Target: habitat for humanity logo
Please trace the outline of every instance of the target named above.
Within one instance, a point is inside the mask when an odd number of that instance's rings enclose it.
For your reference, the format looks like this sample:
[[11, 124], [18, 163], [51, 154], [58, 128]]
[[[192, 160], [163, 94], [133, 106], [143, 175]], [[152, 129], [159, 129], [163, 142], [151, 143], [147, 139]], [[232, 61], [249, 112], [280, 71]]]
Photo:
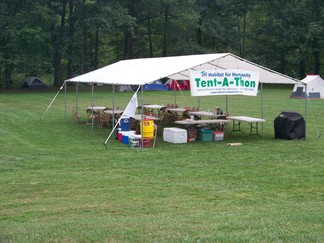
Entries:
[[208, 75], [209, 74], [205, 71], [201, 71], [201, 77], [207, 77]]

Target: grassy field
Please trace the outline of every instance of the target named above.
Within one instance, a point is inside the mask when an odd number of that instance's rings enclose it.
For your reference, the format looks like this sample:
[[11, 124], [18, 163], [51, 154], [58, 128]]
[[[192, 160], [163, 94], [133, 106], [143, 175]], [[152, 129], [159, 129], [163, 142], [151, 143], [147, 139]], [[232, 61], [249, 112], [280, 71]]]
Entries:
[[[262, 138], [239, 133], [225, 134], [225, 140], [220, 142], [194, 142], [186, 144], [165, 143], [160, 135], [156, 148], [134, 149], [120, 143], [112, 138], [108, 143], [108, 150], [102, 145], [109, 133], [109, 129], [73, 123], [71, 119], [71, 107], [75, 106], [76, 98], [73, 87], [69, 87], [66, 98], [68, 119], [64, 119], [64, 92], [60, 93], [42, 121], [40, 118], [57, 91], [1, 91], [0, 96], [0, 156], [0, 242], [221, 242], [324, 242], [324, 150], [324, 140], [317, 135], [324, 132], [324, 112], [322, 100], [307, 101], [307, 114], [304, 100], [290, 99], [291, 87], [265, 87], [262, 93], [265, 123], [263, 127]], [[307, 140], [291, 141], [274, 139], [273, 119], [282, 111], [297, 111], [306, 117]], [[231, 115], [245, 115], [261, 117], [261, 94], [256, 97], [228, 96], [228, 108]], [[177, 92], [176, 100], [179, 105], [197, 107], [199, 101], [201, 110], [212, 109], [217, 106], [225, 109], [225, 97], [190, 97], [189, 92], [184, 92], [184, 96]], [[165, 104], [174, 102], [174, 92], [144, 92], [144, 103]], [[111, 106], [112, 93], [104, 87], [96, 87], [94, 101], [98, 105]], [[80, 88], [78, 99], [81, 114], [85, 120], [85, 108], [91, 104], [90, 88]], [[115, 95], [115, 103], [123, 109], [133, 94], [126, 92]], [[240, 142], [243, 146], [233, 147], [225, 146], [230, 142]]]

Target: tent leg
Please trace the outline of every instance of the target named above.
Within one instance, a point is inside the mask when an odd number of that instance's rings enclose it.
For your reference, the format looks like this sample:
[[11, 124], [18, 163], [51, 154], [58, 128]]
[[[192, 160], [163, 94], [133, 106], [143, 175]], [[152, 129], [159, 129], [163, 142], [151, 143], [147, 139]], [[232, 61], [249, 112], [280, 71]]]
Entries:
[[67, 107], [66, 94], [67, 96], [66, 82], [64, 82], [64, 117], [66, 122], [67, 118]]
[[92, 127], [92, 132], [94, 129], [94, 109], [93, 111], [94, 103], [94, 83], [92, 83], [92, 116], [91, 114], [92, 118], [92, 125], [91, 123]]
[[115, 87], [113, 83], [112, 88], [112, 107], [113, 111], [112, 118], [112, 127], [114, 127], [115, 123], [115, 113], [114, 115], [115, 108]]
[[[263, 119], [264, 118], [263, 105], [263, 85], [264, 84], [260, 83], [261, 89], [260, 94], [261, 92], [261, 118]], [[263, 134], [264, 127], [262, 122], [261, 126], [261, 130]]]

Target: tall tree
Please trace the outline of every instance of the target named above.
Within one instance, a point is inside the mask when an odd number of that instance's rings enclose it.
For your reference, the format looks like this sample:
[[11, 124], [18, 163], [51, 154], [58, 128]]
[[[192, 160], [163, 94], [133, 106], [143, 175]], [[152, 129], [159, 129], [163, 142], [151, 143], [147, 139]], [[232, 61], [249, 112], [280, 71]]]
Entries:
[[[65, 31], [66, 15], [67, 0], [63, 0], [61, 1], [51, 1], [49, 4], [50, 9], [52, 10], [53, 16], [51, 23], [51, 28], [52, 36], [51, 36], [53, 48], [53, 56], [54, 76], [54, 85], [58, 87], [62, 85], [62, 59], [63, 53], [66, 43], [66, 39], [64, 38], [66, 35]], [[59, 17], [59, 20], [56, 18]]]

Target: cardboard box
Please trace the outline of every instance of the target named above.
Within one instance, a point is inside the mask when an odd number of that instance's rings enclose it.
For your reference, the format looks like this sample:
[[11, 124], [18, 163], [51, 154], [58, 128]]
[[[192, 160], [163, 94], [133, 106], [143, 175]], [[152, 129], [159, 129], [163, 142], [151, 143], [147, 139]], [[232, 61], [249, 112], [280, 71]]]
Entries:
[[198, 130], [194, 128], [192, 129], [188, 129], [187, 132], [188, 142], [196, 141], [198, 138]]

